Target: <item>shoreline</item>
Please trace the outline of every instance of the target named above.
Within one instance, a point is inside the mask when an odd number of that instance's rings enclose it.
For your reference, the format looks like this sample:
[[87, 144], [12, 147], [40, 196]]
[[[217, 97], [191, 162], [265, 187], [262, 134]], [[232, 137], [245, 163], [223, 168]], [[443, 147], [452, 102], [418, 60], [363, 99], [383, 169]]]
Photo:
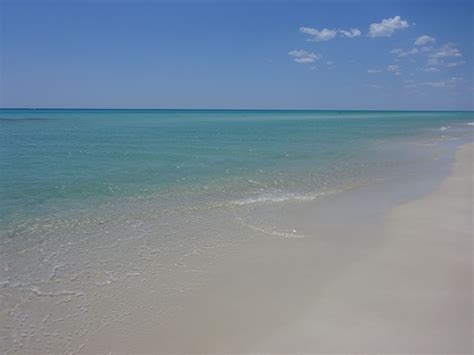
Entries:
[[152, 337], [141, 337], [141, 345], [131, 346], [130, 351], [151, 351], [199, 353], [276, 353], [286, 352], [331, 353], [377, 353], [384, 352], [407, 353], [470, 353], [472, 329], [471, 319], [472, 273], [471, 263], [472, 247], [471, 203], [472, 199], [472, 143], [463, 145], [456, 153], [456, 159], [450, 173], [435, 190], [419, 198], [396, 206], [381, 220], [370, 225], [352, 221], [346, 221], [353, 229], [328, 227], [326, 238], [331, 235], [331, 240], [313, 239], [273, 239], [271, 244], [263, 240], [241, 255], [233, 255], [227, 266], [216, 272], [212, 283], [206, 288], [194, 293], [193, 299], [174, 320]]
[[459, 148], [451, 173], [436, 190], [421, 198], [396, 206], [386, 217], [383, 232], [386, 241], [374, 254], [354, 266], [340, 279], [326, 289], [323, 295], [305, 317], [283, 328], [259, 344], [256, 350], [275, 351], [369, 353], [393, 352], [398, 353], [434, 353], [467, 354], [472, 352], [472, 217], [472, 200], [473, 142]]
[[[177, 231], [172, 228], [175, 224], [129, 220], [125, 230], [111, 229], [105, 223], [101, 228], [100, 238], [89, 238], [88, 230], [60, 244], [67, 259], [57, 259], [52, 269], [38, 270], [38, 278], [47, 280], [38, 287], [20, 283], [4, 282], [7, 297], [24, 302], [20, 314], [43, 322], [40, 330], [24, 343], [11, 344], [11, 349], [64, 349], [66, 342], [50, 343], [45, 334], [81, 334], [67, 341], [67, 351], [85, 353], [117, 352], [122, 353], [278, 353], [285, 352], [334, 353], [427, 352], [466, 353], [470, 326], [465, 318], [473, 308], [465, 302], [473, 293], [465, 288], [471, 284], [472, 268], [466, 266], [472, 248], [470, 235], [455, 228], [451, 232], [463, 234], [451, 244], [447, 255], [442, 247], [449, 244], [439, 232], [438, 224], [457, 227], [466, 215], [472, 201], [472, 186], [465, 187], [472, 174], [472, 142], [453, 152], [458, 145], [436, 145], [430, 171], [418, 166], [422, 173], [383, 182], [314, 200], [231, 207], [192, 215]], [[412, 241], [401, 227], [415, 230], [423, 237]], [[18, 250], [18, 257], [32, 259], [30, 249]], [[42, 262], [42, 248], [31, 264]], [[453, 251], [461, 251], [463, 263], [459, 262]], [[440, 214], [435, 218], [423, 214], [436, 212]], [[70, 313], [73, 305], [80, 313]], [[433, 275], [446, 273], [440, 280]], [[472, 225], [467, 225], [467, 232], [472, 232]], [[459, 280], [451, 286], [448, 280]], [[415, 222], [430, 220], [431, 224]]]

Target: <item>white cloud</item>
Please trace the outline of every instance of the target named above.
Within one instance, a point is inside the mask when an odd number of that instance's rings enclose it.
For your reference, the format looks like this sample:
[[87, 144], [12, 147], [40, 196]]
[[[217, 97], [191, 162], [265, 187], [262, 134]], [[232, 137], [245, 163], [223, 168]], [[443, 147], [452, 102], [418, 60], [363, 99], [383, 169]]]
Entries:
[[353, 38], [361, 36], [361, 31], [356, 28], [352, 28], [348, 31], [344, 30], [333, 29], [329, 29], [325, 28], [320, 30], [314, 28], [306, 27], [300, 27], [300, 32], [310, 35], [312, 38], [308, 39], [308, 41], [317, 42], [323, 41], [327, 41], [335, 38], [338, 33], [339, 33], [341, 37], [349, 38]]
[[336, 30], [329, 29], [325, 28], [321, 30], [313, 29], [315, 28], [304, 27], [300, 27], [300, 32], [301, 32], [309, 35], [313, 37], [307, 41], [311, 41], [318, 42], [323, 41], [327, 41], [332, 39], [336, 36], [337, 32]]
[[342, 37], [351, 38], [359, 37], [361, 35], [361, 31], [359, 29], [355, 28], [351, 28], [350, 31], [340, 30], [339, 31]]
[[327, 61], [326, 64], [330, 66], [335, 64], [334, 63], [333, 61], [332, 61]]
[[426, 45], [432, 43], [433, 43], [436, 41], [435, 38], [431, 37], [427, 35], [423, 35], [416, 39], [417, 40], [413, 43], [418, 46], [422, 45]]
[[427, 86], [435, 88], [453, 88], [457, 83], [465, 81], [463, 80], [465, 79], [458, 77], [453, 77], [451, 78], [446, 80], [436, 81], [431, 81], [416, 83], [410, 84], [407, 86], [406, 84], [406, 87], [413, 87], [411, 88], [418, 87]]
[[459, 61], [457, 62], [451, 62], [446, 64], [446, 67], [454, 67], [459, 66], [467, 63], [464, 61]]
[[406, 57], [406, 56], [415, 54], [419, 53], [419, 50], [417, 48], [413, 48], [409, 50], [405, 50], [401, 48], [397, 48], [392, 50], [391, 49], [390, 53], [395, 55], [398, 57]]
[[434, 67], [429, 67], [421, 69], [425, 72], [439, 72], [440, 70]]
[[400, 75], [400, 69], [398, 65], [394, 64], [387, 66], [387, 71], [388, 71], [394, 74], [395, 75]]
[[322, 55], [302, 50], [293, 50], [287, 53], [291, 56], [294, 57], [294, 61], [301, 64], [305, 64], [312, 63], [316, 60], [320, 59]]
[[366, 71], [370, 74], [374, 74], [382, 72], [382, 70], [378, 69], [369, 69]]
[[460, 51], [456, 48], [450, 43], [449, 43], [434, 51], [430, 56], [435, 58], [456, 57], [460, 57], [461, 55]]
[[443, 65], [444, 63], [445, 58], [454, 57], [460, 57], [462, 56], [459, 50], [450, 43], [449, 43], [439, 48], [435, 49], [428, 54], [428, 66]]
[[400, 16], [396, 16], [392, 18], [383, 19], [381, 23], [371, 23], [369, 30], [369, 36], [373, 38], [378, 37], [389, 37], [397, 30], [407, 28], [409, 27], [408, 21], [402, 20]]

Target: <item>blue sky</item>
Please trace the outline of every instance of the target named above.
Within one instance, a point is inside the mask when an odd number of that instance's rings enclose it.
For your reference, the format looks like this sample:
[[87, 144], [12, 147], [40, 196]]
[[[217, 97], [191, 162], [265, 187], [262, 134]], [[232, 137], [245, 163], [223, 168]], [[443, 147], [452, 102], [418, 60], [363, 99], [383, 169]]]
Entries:
[[59, 0], [0, 0], [2, 5], [1, 87], [1, 107], [149, 108], [370, 109], [473, 110], [473, 2], [456, 0], [438, 1], [166, 1]]

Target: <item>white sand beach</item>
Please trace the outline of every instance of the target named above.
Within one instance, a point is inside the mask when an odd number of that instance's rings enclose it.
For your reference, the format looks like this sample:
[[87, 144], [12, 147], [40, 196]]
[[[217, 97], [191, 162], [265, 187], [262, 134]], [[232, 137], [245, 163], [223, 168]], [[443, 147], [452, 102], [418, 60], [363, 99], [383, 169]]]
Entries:
[[417, 200], [399, 205], [386, 216], [380, 226], [375, 223], [366, 229], [354, 229], [352, 234], [358, 242], [349, 243], [347, 238], [331, 234], [328, 242], [301, 239], [301, 243], [285, 240], [255, 248], [244, 255], [234, 256], [228, 267], [217, 272], [212, 286], [193, 294], [193, 299], [176, 319], [153, 336], [144, 336], [130, 351], [147, 351], [213, 353], [431, 353], [472, 354], [472, 160], [473, 144], [462, 146], [458, 152], [452, 173], [434, 192]]
[[453, 172], [435, 192], [418, 200], [398, 206], [388, 216], [384, 227], [385, 241], [378, 249], [352, 267], [325, 288], [304, 317], [283, 327], [259, 344], [254, 350], [267, 352], [352, 353], [426, 353], [471, 354], [473, 334], [472, 259], [473, 215], [472, 202], [473, 144], [469, 144], [458, 151]]

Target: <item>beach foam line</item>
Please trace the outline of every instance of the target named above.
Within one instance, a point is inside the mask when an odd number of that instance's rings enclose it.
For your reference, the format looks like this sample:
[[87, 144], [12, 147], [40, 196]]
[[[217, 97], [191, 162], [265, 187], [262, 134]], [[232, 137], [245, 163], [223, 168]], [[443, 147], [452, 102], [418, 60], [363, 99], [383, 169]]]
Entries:
[[310, 194], [302, 194], [288, 193], [280, 195], [263, 195], [253, 198], [248, 198], [231, 201], [229, 204], [231, 205], [240, 206], [250, 205], [262, 203], [269, 203], [293, 201], [311, 201], [323, 196], [335, 194], [340, 191], [331, 191], [329, 192], [322, 192]]
[[227, 203], [222, 204], [218, 207], [231, 206], [242, 206], [258, 204], [273, 203], [277, 203], [293, 201], [312, 201], [322, 197], [329, 196], [344, 192], [360, 187], [366, 186], [376, 181], [369, 182], [367, 181], [362, 181], [357, 183], [336, 189], [324, 191], [302, 194], [296, 193], [270, 194], [272, 193], [265, 194], [252, 198], [251, 197], [242, 199], [234, 200]]

